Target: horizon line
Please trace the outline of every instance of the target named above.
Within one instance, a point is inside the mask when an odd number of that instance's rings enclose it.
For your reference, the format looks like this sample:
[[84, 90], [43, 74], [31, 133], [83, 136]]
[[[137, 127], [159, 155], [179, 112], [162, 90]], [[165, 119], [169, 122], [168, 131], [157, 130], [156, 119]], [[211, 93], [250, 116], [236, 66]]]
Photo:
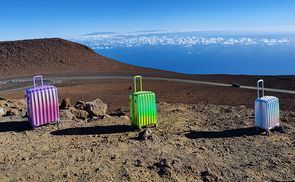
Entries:
[[84, 34], [76, 35], [69, 35], [65, 37], [82, 36], [90, 36], [97, 35], [102, 34], [100, 35], [113, 34], [139, 34], [160, 33], [171, 33], [192, 32], [222, 32], [227, 33], [225, 32], [242, 33], [295, 33], [295, 26], [286, 26], [282, 27], [261, 27], [241, 28], [229, 28], [209, 29], [179, 29], [165, 30], [161, 29], [157, 30], [158, 29], [151, 30], [147, 29], [143, 30], [123, 31], [97, 31]]

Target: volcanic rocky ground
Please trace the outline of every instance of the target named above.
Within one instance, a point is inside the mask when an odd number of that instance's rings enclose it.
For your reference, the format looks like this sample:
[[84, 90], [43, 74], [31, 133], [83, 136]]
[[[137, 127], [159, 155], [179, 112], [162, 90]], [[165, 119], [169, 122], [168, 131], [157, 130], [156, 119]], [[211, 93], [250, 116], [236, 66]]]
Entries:
[[[254, 111], [244, 106], [237, 107], [205, 104], [171, 104], [164, 102], [158, 103], [158, 127], [139, 130], [135, 130], [130, 127], [130, 121], [127, 106], [106, 115], [106, 105], [99, 100], [87, 102], [93, 106], [91, 112], [82, 106], [86, 102], [78, 102], [74, 108], [69, 99], [63, 103], [61, 113], [61, 121], [59, 125], [48, 125], [32, 130], [25, 117], [26, 110], [24, 100], [7, 100], [2, 98], [0, 104], [4, 109], [4, 114], [0, 119], [0, 171], [1, 181], [152, 181], [267, 181], [271, 180], [286, 181], [291, 181], [295, 179], [295, 112], [289, 111], [281, 111], [281, 123], [283, 127], [271, 132], [270, 137], [261, 132], [257, 132], [254, 126]], [[100, 113], [95, 115], [89, 113]]]

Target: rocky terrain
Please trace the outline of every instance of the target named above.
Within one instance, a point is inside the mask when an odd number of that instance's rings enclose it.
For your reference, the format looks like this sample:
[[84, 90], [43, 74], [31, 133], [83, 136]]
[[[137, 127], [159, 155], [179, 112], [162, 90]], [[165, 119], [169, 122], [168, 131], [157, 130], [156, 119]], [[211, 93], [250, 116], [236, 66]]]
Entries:
[[99, 99], [89, 102], [78, 101], [71, 103], [71, 99], [64, 99], [61, 103], [61, 121], [59, 125], [48, 125], [32, 130], [25, 117], [26, 113], [24, 100], [8, 100], [1, 97], [0, 104], [0, 131], [0, 171], [1, 181], [290, 181], [295, 180], [295, 111], [281, 111], [281, 128], [271, 132], [270, 136], [266, 136], [264, 132], [257, 132], [254, 126], [254, 115], [253, 110], [242, 105], [234, 107], [201, 103], [197, 104], [183, 104], [162, 102], [158, 103], [158, 127], [139, 130], [134, 130], [130, 125], [128, 106], [109, 111], [106, 104]]

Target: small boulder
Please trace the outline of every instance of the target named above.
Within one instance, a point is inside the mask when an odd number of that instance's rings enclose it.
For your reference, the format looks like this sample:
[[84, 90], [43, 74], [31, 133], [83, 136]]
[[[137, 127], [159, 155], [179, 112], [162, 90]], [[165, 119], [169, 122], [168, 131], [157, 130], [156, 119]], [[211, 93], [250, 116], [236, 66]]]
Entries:
[[138, 139], [141, 140], [149, 140], [147, 139], [152, 140], [153, 140], [152, 131], [151, 129], [145, 129], [138, 134]]
[[107, 109], [107, 104], [103, 103], [100, 99], [97, 99], [91, 102], [85, 102], [83, 106], [83, 110], [87, 111], [90, 117], [98, 117], [103, 118], [104, 115], [106, 115]]
[[8, 110], [7, 110], [5, 115], [2, 115], [6, 117], [7, 116], [14, 116], [18, 114], [14, 111], [16, 110], [12, 110], [10, 109]]
[[69, 121], [77, 119], [76, 118], [74, 114], [68, 110], [61, 110], [60, 113], [60, 120], [63, 121], [64, 120], [65, 121]]
[[0, 116], [4, 115], [5, 113], [3, 108], [0, 108]]
[[70, 98], [66, 98], [64, 99], [63, 99], [59, 107], [61, 110], [65, 109], [69, 109], [71, 106], [71, 102]]
[[88, 118], [88, 114], [89, 115], [87, 111], [73, 108], [70, 108], [70, 112], [75, 115], [76, 118], [84, 120]]
[[16, 100], [13, 102], [14, 106], [14, 108], [21, 109], [22, 108], [26, 108], [26, 103], [25, 99], [19, 99], [21, 100]]

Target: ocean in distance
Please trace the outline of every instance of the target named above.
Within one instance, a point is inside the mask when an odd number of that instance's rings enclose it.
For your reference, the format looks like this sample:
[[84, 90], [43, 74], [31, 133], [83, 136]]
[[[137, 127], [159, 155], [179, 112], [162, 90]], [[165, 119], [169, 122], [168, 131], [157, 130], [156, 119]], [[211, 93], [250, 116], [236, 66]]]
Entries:
[[251, 33], [245, 34], [238, 34], [211, 32], [140, 32], [121, 34], [108, 32], [106, 33], [99, 33], [77, 37], [73, 40], [91, 47], [98, 53], [110, 58], [126, 63], [134, 65], [192, 74], [236, 74], [259, 75], [295, 75], [295, 38], [294, 34], [255, 34]]

